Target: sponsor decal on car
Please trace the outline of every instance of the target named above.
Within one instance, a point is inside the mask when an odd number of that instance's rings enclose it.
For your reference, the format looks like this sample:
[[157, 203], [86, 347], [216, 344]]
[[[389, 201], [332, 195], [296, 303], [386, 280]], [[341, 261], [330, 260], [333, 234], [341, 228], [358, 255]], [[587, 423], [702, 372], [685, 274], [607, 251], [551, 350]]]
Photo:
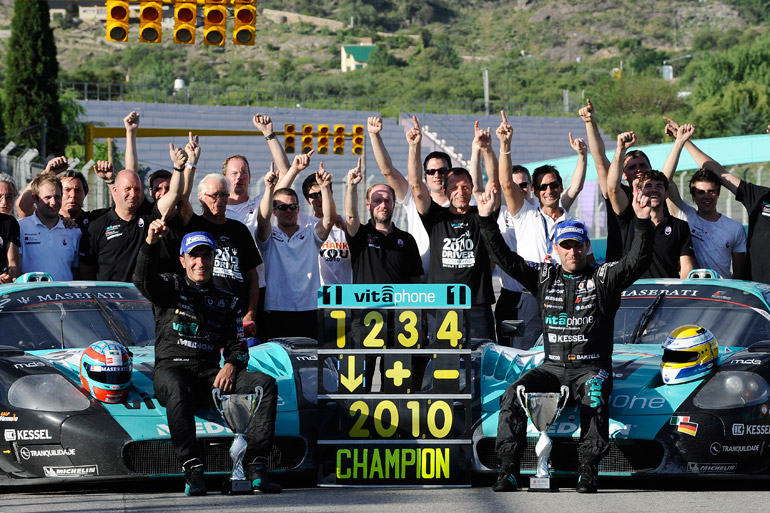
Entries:
[[51, 440], [52, 438], [47, 429], [26, 429], [22, 430], [6, 429], [4, 431], [4, 436], [6, 441], [20, 441], [43, 440]]
[[692, 473], [735, 473], [737, 467], [737, 463], [705, 463], [687, 462], [687, 472]]
[[716, 456], [721, 453], [749, 453], [760, 452], [761, 448], [761, 444], [741, 445], [724, 445], [719, 442], [713, 442], [710, 447], [711, 454]]
[[[196, 435], [217, 434], [226, 433], [233, 434], [229, 428], [212, 422], [196, 422]], [[157, 432], [159, 436], [166, 436], [170, 437], [170, 430], [167, 424], [156, 424]]]
[[0, 412], [0, 422], [14, 422], [18, 421], [18, 418], [16, 414], [8, 411], [3, 411], [5, 412]]
[[84, 466], [44, 466], [43, 469], [45, 477], [69, 477], [92, 476], [99, 475], [98, 469], [98, 465], [86, 465]]
[[19, 451], [20, 456], [25, 460], [27, 460], [33, 457], [46, 457], [71, 456], [75, 455], [75, 448], [43, 449], [31, 449], [28, 447], [21, 447]]
[[732, 426], [732, 433], [734, 436], [757, 435], [766, 435], [770, 434], [770, 425], [763, 425], [735, 423]]
[[692, 436], [697, 436], [698, 424], [690, 421], [690, 416], [672, 416], [669, 424], [677, 426], [677, 431]]

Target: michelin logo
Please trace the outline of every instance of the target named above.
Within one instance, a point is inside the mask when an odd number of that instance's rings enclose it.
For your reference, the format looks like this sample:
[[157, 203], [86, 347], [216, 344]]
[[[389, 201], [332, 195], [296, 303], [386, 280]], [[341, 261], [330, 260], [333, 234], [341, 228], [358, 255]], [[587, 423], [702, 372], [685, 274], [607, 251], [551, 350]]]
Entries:
[[44, 466], [43, 469], [45, 477], [69, 477], [92, 476], [99, 475], [98, 469], [98, 465], [86, 465], [84, 466], [74, 466], [60, 467]]

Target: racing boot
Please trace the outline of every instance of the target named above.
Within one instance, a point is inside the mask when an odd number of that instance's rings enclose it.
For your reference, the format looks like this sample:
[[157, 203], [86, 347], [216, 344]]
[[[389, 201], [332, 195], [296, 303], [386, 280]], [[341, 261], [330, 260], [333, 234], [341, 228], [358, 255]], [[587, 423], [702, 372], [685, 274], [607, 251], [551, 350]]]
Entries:
[[492, 488], [494, 492], [510, 492], [520, 490], [519, 482], [520, 480], [519, 463], [510, 462], [508, 463], [504, 463], [499, 470], [498, 477]]
[[206, 487], [204, 477], [203, 465], [200, 459], [194, 458], [183, 463], [182, 467], [184, 472], [185, 488], [185, 494], [189, 496], [201, 496], [206, 495]]
[[579, 476], [576, 491], [579, 493], [596, 493], [598, 490], [597, 480], [598, 472], [598, 465], [586, 463], [581, 463], [579, 470]]
[[252, 483], [252, 490], [264, 493], [279, 493], [283, 490], [280, 485], [272, 481], [266, 469], [266, 459], [258, 458], [247, 465], [247, 477]]

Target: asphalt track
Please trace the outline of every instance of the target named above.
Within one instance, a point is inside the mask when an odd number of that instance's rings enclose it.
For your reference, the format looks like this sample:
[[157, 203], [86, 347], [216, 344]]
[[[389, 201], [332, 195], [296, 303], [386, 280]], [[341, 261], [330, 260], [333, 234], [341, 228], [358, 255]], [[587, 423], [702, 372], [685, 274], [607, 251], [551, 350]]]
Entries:
[[468, 513], [480, 511], [531, 513], [674, 512], [766, 512], [770, 502], [770, 480], [666, 480], [644, 481], [632, 479], [601, 479], [601, 491], [595, 495], [576, 495], [571, 478], [559, 483], [561, 491], [557, 493], [494, 493], [487, 487], [443, 489], [291, 488], [278, 495], [228, 496], [212, 493], [204, 497], [186, 497], [181, 492], [181, 481], [176, 480], [154, 483], [115, 484], [98, 488], [82, 488], [71, 485], [64, 490], [28, 489], [4, 490], [0, 496], [0, 513], [112, 512], [197, 512], [238, 513], [259, 510], [282, 513], [297, 512], [319, 513], [364, 512]]

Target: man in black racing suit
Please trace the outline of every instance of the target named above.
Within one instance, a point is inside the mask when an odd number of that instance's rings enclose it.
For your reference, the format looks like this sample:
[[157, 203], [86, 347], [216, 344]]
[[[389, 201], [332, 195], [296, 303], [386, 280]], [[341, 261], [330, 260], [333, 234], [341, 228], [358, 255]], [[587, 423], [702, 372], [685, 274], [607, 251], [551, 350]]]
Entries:
[[609, 448], [609, 399], [612, 389], [612, 361], [614, 317], [619, 306], [621, 293], [650, 265], [652, 252], [652, 224], [650, 220], [649, 198], [638, 191], [632, 202], [637, 218], [634, 242], [630, 250], [620, 261], [596, 265], [586, 265], [586, 255], [590, 244], [586, 227], [579, 221], [571, 220], [558, 225], [555, 233], [554, 246], [561, 263], [536, 264], [525, 261], [508, 247], [501, 235], [496, 220], [490, 215], [493, 202], [487, 195], [479, 206], [481, 232], [492, 260], [504, 271], [517, 280], [537, 298], [543, 323], [544, 363], [525, 373], [509, 387], [501, 398], [496, 450], [502, 464], [498, 479], [493, 487], [493, 491], [513, 491], [519, 488], [519, 467], [526, 445], [527, 416], [516, 399], [517, 386], [523, 385], [526, 392], [558, 392], [563, 384], [569, 387], [570, 398], [580, 403], [580, 465], [577, 492], [592, 493], [597, 491], [598, 464]]
[[[219, 388], [222, 393], [254, 393], [256, 385], [262, 387], [263, 395], [260, 407], [248, 426], [247, 449], [244, 459], [248, 476], [254, 489], [268, 493], [279, 493], [282, 487], [270, 480], [266, 467], [275, 425], [277, 397], [275, 380], [266, 374], [246, 371], [249, 354], [243, 335], [242, 316], [237, 297], [229, 292], [214, 286], [211, 281], [215, 247], [213, 238], [205, 232], [193, 232], [184, 236], [179, 257], [187, 275], [159, 274], [160, 240], [169, 231], [162, 219], [151, 222], [146, 239], [138, 255], [133, 280], [140, 292], [153, 303], [156, 327], [155, 366], [153, 381], [156, 395], [161, 405], [165, 406], [172, 443], [183, 468], [186, 486], [185, 493], [189, 495], [206, 495], [201, 451], [196, 438], [195, 411], [196, 405], [212, 405], [212, 388]], [[224, 363], [220, 369], [220, 359], [223, 355]]]

